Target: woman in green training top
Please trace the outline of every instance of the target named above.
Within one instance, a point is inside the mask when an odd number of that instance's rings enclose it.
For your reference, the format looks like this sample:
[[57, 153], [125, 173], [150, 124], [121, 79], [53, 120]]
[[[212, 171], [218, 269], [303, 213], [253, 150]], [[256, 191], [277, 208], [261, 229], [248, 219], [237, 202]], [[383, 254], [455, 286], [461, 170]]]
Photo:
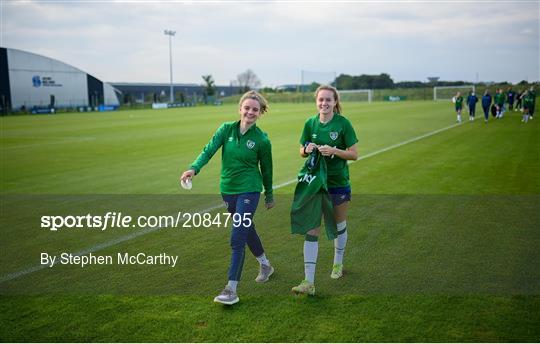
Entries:
[[[330, 278], [337, 279], [343, 276], [343, 257], [347, 239], [346, 221], [348, 206], [351, 199], [351, 190], [347, 160], [356, 160], [358, 156], [356, 144], [358, 140], [351, 122], [342, 115], [338, 92], [334, 87], [323, 85], [316, 90], [315, 96], [318, 113], [306, 121], [300, 141], [300, 156], [307, 157], [315, 148], [324, 156], [327, 167], [327, 180], [328, 190], [332, 200], [334, 211], [334, 217], [337, 225], [338, 235], [334, 242], [334, 262]], [[292, 288], [293, 292], [298, 293], [315, 294], [314, 277], [318, 251], [318, 239], [321, 227], [310, 230], [307, 234], [304, 243], [304, 256], [305, 278], [300, 285]]]
[[253, 217], [258, 204], [263, 184], [265, 192], [265, 203], [267, 210], [274, 206], [272, 187], [272, 163], [271, 144], [267, 134], [257, 127], [255, 123], [268, 109], [267, 102], [260, 94], [254, 91], [249, 91], [242, 96], [239, 103], [240, 120], [222, 124], [194, 162], [187, 171], [183, 172], [180, 180], [187, 181], [199, 173], [202, 167], [206, 165], [219, 148], [222, 148], [222, 163], [220, 185], [222, 197], [226, 204], [229, 212], [243, 220], [233, 222], [230, 242], [232, 249], [232, 255], [228, 275], [228, 283], [222, 292], [214, 298], [214, 302], [231, 305], [239, 301], [236, 290], [240, 279], [243, 265], [246, 243], [261, 265], [256, 282], [266, 282], [274, 270], [267, 258], [253, 222]]
[[456, 92], [458, 93], [453, 97], [453, 101], [455, 104], [455, 109], [457, 116], [457, 122], [460, 123], [462, 122], [461, 113], [462, 113], [463, 103], [463, 98], [460, 92]]

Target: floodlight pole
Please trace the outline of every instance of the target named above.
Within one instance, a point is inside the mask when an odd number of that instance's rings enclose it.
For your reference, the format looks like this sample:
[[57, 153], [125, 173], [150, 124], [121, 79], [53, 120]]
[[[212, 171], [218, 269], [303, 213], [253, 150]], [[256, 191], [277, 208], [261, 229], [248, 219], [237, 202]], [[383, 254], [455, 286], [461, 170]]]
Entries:
[[164, 30], [164, 34], [169, 36], [169, 42], [170, 62], [170, 103], [174, 103], [173, 83], [172, 61], [172, 38], [175, 34], [177, 32], [169, 30]]

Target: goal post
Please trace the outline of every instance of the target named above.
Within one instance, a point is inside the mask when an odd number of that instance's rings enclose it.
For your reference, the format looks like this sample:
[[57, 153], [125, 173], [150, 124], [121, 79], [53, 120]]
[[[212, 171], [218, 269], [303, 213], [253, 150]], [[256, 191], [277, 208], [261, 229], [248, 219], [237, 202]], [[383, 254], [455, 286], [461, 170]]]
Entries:
[[366, 102], [371, 103], [373, 99], [373, 90], [371, 89], [360, 89], [356, 90], [338, 90], [340, 96], [340, 100], [344, 102]]
[[433, 101], [444, 100], [451, 100], [454, 95], [458, 92], [462, 92], [463, 94], [470, 91], [475, 92], [475, 85], [464, 85], [460, 86], [437, 86], [433, 87]]

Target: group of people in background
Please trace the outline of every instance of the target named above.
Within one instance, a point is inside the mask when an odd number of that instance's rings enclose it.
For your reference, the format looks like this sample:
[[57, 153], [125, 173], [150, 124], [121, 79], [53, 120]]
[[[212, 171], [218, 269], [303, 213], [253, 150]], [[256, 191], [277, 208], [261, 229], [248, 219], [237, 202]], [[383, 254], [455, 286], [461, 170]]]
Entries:
[[[481, 103], [484, 114], [484, 119], [487, 123], [490, 112], [494, 118], [499, 119], [503, 118], [506, 111], [520, 111], [523, 113], [522, 122], [527, 123], [529, 119], [533, 119], [535, 109], [536, 95], [534, 88], [532, 86], [524, 91], [514, 92], [510, 86], [506, 94], [502, 88], [497, 89], [493, 98], [487, 89], [481, 99]], [[469, 110], [469, 121], [474, 121], [475, 117], [476, 105], [479, 101], [474, 91], [471, 91], [466, 100], [466, 104]], [[459, 91], [453, 98], [457, 115], [457, 122], [462, 123], [462, 114], [464, 99]]]

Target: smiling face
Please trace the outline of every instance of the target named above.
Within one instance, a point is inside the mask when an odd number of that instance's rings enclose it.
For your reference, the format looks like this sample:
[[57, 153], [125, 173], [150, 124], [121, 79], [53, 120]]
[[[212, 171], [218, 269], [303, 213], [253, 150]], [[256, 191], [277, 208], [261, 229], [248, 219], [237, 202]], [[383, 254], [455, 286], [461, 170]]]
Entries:
[[317, 93], [316, 102], [317, 108], [320, 114], [323, 115], [328, 115], [333, 114], [335, 105], [336, 105], [336, 100], [334, 97], [334, 93], [330, 90], [322, 89]]
[[239, 111], [241, 121], [246, 125], [251, 125], [255, 123], [261, 114], [260, 104], [256, 99], [247, 98], [241, 103]]

